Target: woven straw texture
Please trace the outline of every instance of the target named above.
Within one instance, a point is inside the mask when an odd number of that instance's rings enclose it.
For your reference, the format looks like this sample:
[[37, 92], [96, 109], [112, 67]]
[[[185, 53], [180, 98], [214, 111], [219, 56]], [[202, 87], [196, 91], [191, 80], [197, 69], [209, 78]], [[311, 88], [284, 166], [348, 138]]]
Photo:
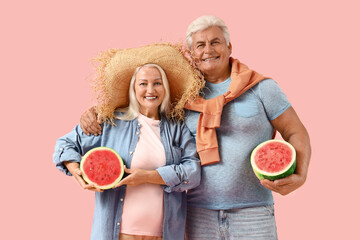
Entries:
[[183, 119], [183, 106], [187, 101], [196, 97], [204, 86], [205, 82], [200, 72], [194, 68], [183, 54], [181, 45], [175, 45], [168, 43], [158, 43], [136, 48], [122, 49], [111, 49], [101, 53], [98, 57], [94, 59], [97, 64], [97, 74], [93, 85], [97, 95], [97, 109], [99, 116], [106, 120], [112, 120], [114, 116], [114, 110], [118, 108], [124, 108], [128, 106], [129, 102], [129, 96], [128, 92], [131, 78], [136, 68], [145, 64], [150, 63], [157, 64], [163, 68], [167, 76], [169, 82], [171, 101], [172, 105], [171, 110], [170, 117], [178, 119]]

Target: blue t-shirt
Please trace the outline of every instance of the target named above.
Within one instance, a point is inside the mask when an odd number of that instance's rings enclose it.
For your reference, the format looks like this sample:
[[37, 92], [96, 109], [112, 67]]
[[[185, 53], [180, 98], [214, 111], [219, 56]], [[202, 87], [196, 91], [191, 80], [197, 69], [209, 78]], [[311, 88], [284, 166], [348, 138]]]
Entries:
[[[278, 117], [287, 109], [291, 106], [286, 97], [276, 82], [270, 78], [262, 81], [237, 98], [225, 105], [222, 114], [220, 127], [216, 129], [219, 148], [220, 159], [219, 163], [203, 166], [201, 184], [197, 187], [188, 191], [188, 206], [210, 209], [227, 209], [260, 206], [273, 204], [273, 199], [271, 191], [262, 186], [252, 170], [250, 162], [250, 155], [252, 151], [259, 143], [272, 138], [274, 128], [270, 121]], [[231, 79], [229, 78], [223, 82], [216, 84], [207, 82], [203, 90], [205, 99], [210, 99], [223, 94], [228, 91]], [[187, 110], [185, 120], [186, 124], [196, 138], [196, 130], [200, 113], [198, 112]]]

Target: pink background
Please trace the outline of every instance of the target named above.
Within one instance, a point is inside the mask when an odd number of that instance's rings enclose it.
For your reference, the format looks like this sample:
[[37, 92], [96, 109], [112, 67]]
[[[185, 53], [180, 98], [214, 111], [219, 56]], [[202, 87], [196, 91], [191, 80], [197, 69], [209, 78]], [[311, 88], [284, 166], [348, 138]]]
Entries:
[[193, 19], [205, 14], [214, 14], [224, 19], [228, 26], [233, 47], [233, 56], [239, 58], [252, 68], [275, 79], [286, 93], [311, 135], [313, 153], [307, 183], [300, 189], [286, 197], [274, 193], [279, 239], [355, 239], [359, 229], [359, 192], [357, 171], [360, 159], [351, 153], [359, 147], [359, 57], [359, 5], [356, 0], [330, 1], [321, 0], [279, 1], [166, 1], [90, 1], [34, 1], [8, 1], [0, 3], [1, 45], [1, 133], [1, 190], [0, 206], [1, 224], [0, 239], [89, 239], [93, 213], [94, 197], [92, 192], [84, 191], [71, 179], [58, 171], [52, 162], [52, 156], [56, 139], [68, 132], [78, 123], [81, 113], [94, 103], [94, 97], [89, 86], [89, 81], [94, 72], [89, 60], [101, 51], [110, 48], [128, 48], [163, 41], [184, 41], [186, 28]]

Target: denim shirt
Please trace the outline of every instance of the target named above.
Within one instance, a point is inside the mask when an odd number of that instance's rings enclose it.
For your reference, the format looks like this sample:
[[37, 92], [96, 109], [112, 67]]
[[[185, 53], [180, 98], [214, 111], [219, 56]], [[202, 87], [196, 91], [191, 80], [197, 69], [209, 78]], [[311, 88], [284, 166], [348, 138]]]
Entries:
[[[163, 239], [176, 240], [184, 240], [185, 230], [186, 208], [186, 195], [185, 190], [193, 188], [199, 185], [201, 172], [200, 167], [200, 162], [197, 154], [195, 141], [185, 124], [172, 122], [163, 117], [159, 125], [160, 129], [160, 137], [165, 150], [166, 164], [156, 169], [166, 184], [162, 186], [164, 193], [164, 209], [163, 232]], [[113, 149], [118, 152], [127, 168], [130, 168], [132, 156], [138, 141], [139, 132], [141, 125], [137, 119], [129, 121], [119, 120], [115, 120], [115, 125], [103, 124], [103, 130], [102, 135], [97, 136], [84, 134], [79, 124], [69, 133], [57, 140], [53, 160], [57, 168], [71, 177], [71, 174], [63, 164], [64, 161], [80, 162], [81, 158], [86, 152], [95, 147], [105, 146]], [[117, 188], [95, 193], [95, 207], [92, 230], [91, 239], [96, 240], [118, 240], [120, 232], [122, 210], [124, 202], [126, 186], [122, 186]]]

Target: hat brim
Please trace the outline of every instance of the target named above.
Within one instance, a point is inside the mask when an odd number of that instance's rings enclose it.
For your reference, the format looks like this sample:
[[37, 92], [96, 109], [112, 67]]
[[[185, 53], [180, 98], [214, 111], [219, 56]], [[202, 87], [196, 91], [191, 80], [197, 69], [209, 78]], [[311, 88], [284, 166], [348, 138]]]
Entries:
[[120, 108], [126, 108], [129, 104], [129, 89], [131, 77], [137, 67], [150, 63], [156, 64], [163, 68], [168, 79], [170, 90], [170, 94], [172, 106], [172, 111], [179, 111], [176, 113], [172, 112], [172, 115], [178, 117], [182, 108], [186, 101], [198, 94], [204, 83], [202, 76], [198, 70], [196, 70], [184, 56], [181, 50], [181, 45], [175, 45], [167, 43], [158, 43], [136, 48], [122, 49], [112, 49], [103, 53], [96, 59], [100, 64], [98, 67], [98, 75], [95, 81], [95, 89], [98, 93], [98, 113], [104, 118], [111, 118], [115, 109]]

